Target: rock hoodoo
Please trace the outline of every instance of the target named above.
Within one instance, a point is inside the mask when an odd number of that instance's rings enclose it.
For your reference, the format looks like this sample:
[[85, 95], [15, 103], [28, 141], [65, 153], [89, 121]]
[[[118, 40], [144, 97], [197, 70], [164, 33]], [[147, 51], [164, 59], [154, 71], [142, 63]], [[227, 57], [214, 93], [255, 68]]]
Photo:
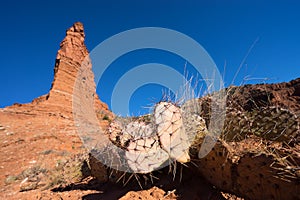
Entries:
[[[69, 118], [72, 118], [72, 105], [74, 97], [74, 87], [79, 74], [82, 77], [84, 73], [84, 84], [89, 91], [92, 91], [94, 99], [95, 112], [105, 115], [109, 115], [111, 114], [108, 110], [108, 106], [104, 103], [100, 101], [98, 96], [96, 93], [96, 88], [94, 80], [94, 75], [92, 71], [92, 65], [89, 56], [89, 54], [84, 42], [85, 38], [84, 28], [82, 23], [76, 22], [66, 31], [66, 35], [60, 44], [60, 48], [57, 53], [54, 70], [54, 78], [49, 93], [33, 100], [33, 102], [29, 104], [16, 104], [6, 109], [25, 109], [26, 111], [31, 113], [36, 111], [41, 112], [45, 112], [58, 113]], [[76, 95], [85, 95], [80, 91], [82, 93]]]
[[103, 104], [99, 99], [96, 93], [96, 87], [94, 81], [94, 75], [92, 71], [92, 67], [91, 62], [88, 56], [88, 51], [84, 43], [85, 36], [83, 24], [78, 22], [71, 27], [66, 31], [66, 36], [60, 45], [60, 48], [57, 54], [55, 66], [54, 71], [54, 78], [50, 92], [48, 97], [48, 101], [54, 104], [63, 104], [66, 109], [67, 107], [69, 112], [72, 107], [72, 101], [74, 97], [73, 94], [75, 83], [78, 73], [82, 73], [84, 70], [85, 78], [85, 84], [92, 92], [93, 90], [94, 101], [96, 109], [103, 109], [108, 110], [107, 105]]
[[[84, 43], [85, 36], [83, 25], [77, 22], [68, 29], [65, 37], [61, 43], [56, 58], [54, 70], [54, 79], [49, 93], [34, 99], [31, 103], [23, 104], [16, 104], [0, 109], [0, 153], [0, 159], [1, 163], [0, 172], [0, 180], [8, 180], [12, 177], [17, 180], [11, 184], [7, 182], [1, 181], [0, 186], [5, 192], [0, 195], [0, 199], [12, 199], [11, 194], [15, 194], [15, 190], [22, 181], [25, 183], [33, 186], [30, 190], [38, 189], [52, 183], [46, 180], [50, 175], [39, 174], [38, 181], [32, 182], [28, 181], [28, 177], [23, 177], [22, 173], [29, 169], [34, 169], [38, 166], [46, 171], [51, 172], [60, 161], [66, 160], [68, 156], [84, 151], [83, 145], [77, 129], [73, 114], [73, 103], [75, 98], [74, 91], [78, 77], [82, 78], [83, 73], [86, 90], [80, 90], [78, 95], [85, 96], [87, 93], [94, 98], [94, 111], [98, 117], [100, 126], [105, 126], [112, 114], [108, 109], [107, 105], [99, 100], [96, 90], [91, 62], [88, 56], [88, 51]], [[20, 192], [21, 197], [17, 199], [25, 199]]]
[[[54, 77], [48, 99], [51, 101], [55, 101], [60, 102], [60, 100], [67, 100], [71, 101], [72, 97], [74, 84], [77, 74], [82, 62], [88, 54], [87, 48], [84, 43], [84, 38], [85, 38], [83, 26], [81, 23], [77, 22], [70, 28], [66, 32], [66, 36], [60, 45], [60, 49], [58, 51], [55, 64], [54, 73]], [[93, 76], [92, 73], [91, 71], [91, 76]]]

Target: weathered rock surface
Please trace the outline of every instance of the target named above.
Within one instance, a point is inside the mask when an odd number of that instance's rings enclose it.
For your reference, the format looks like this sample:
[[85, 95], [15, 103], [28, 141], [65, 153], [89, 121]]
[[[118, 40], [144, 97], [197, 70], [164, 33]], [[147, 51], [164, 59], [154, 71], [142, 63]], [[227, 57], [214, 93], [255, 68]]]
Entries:
[[161, 200], [165, 199], [165, 200], [169, 199], [170, 200], [175, 199], [173, 200], [177, 199], [175, 194], [171, 192], [167, 194], [161, 189], [156, 187], [154, 187], [147, 190], [146, 190], [135, 192], [129, 192], [121, 198], [119, 199], [122, 200], [136, 200], [143, 199], [146, 195], [148, 198], [146, 199], [153, 200]]

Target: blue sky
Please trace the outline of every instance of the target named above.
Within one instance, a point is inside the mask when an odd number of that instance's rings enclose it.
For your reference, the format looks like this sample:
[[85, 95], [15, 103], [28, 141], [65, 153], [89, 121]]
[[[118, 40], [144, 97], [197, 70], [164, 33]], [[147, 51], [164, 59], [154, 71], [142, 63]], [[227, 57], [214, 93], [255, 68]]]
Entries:
[[[65, 30], [77, 21], [83, 22], [85, 27], [87, 48], [91, 50], [104, 40], [120, 32], [139, 27], [162, 27], [178, 31], [187, 35], [195, 40], [203, 46], [215, 62], [221, 74], [225, 76], [225, 82], [226, 86], [230, 85], [243, 59], [251, 46], [258, 39], [234, 81], [235, 86], [245, 83], [278, 82], [288, 81], [300, 77], [300, 4], [297, 0], [277, 1], [240, 1], [236, 0], [222, 1], [210, 1], [192, 0], [188, 1], [170, 0], [155, 0], [149, 1], [143, 0], [77, 1], [19, 1], [1, 2], [0, 10], [1, 30], [0, 34], [1, 42], [1, 61], [0, 108], [15, 103], [26, 103], [41, 95], [48, 93], [53, 77], [53, 69], [57, 50], [59, 49], [59, 44], [65, 35]], [[172, 66], [182, 73], [185, 60], [164, 52], [147, 50], [134, 52], [124, 56], [114, 62], [98, 85], [97, 91], [103, 101], [109, 104], [113, 86], [121, 75], [137, 64], [153, 62], [162, 63]], [[135, 92], [130, 102], [130, 112], [136, 114], [146, 112], [139, 108], [160, 99], [162, 88], [157, 85], [146, 85]]]

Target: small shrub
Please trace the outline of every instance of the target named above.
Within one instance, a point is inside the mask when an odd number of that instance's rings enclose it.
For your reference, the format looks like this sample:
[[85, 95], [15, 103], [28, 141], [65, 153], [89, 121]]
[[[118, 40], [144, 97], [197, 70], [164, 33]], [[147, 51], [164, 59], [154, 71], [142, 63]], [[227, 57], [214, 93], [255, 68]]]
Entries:
[[105, 115], [103, 115], [105, 116], [101, 119], [109, 121], [110, 120], [109, 116]]
[[5, 184], [10, 184], [18, 180], [18, 176], [13, 176], [11, 175], [7, 177], [5, 181]]

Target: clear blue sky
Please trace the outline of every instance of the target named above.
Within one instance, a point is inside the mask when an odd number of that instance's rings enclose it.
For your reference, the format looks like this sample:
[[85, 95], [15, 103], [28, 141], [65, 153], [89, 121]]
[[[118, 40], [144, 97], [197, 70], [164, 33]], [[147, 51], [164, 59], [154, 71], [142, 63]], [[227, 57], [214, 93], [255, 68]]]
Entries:
[[[86, 45], [90, 51], [102, 41], [115, 34], [129, 29], [148, 26], [169, 28], [184, 33], [199, 42], [207, 51], [213, 59], [220, 70], [221, 74], [225, 74], [225, 85], [230, 85], [235, 74], [246, 53], [257, 38], [260, 38], [252, 50], [234, 82], [235, 86], [244, 83], [257, 83], [262, 82], [264, 78], [268, 78], [267, 82], [282, 82], [300, 77], [300, 4], [297, 0], [277, 1], [245, 1], [231, 0], [227, 1], [175, 0], [137, 0], [63, 1], [20, 1], [1, 2], [0, 10], [1, 28], [0, 36], [1, 40], [1, 63], [0, 108], [17, 102], [26, 103], [37, 97], [47, 93], [50, 88], [53, 77], [53, 69], [57, 50], [59, 49], [59, 44], [65, 35], [65, 30], [75, 22], [80, 21], [84, 23], [86, 35]], [[121, 58], [113, 64], [118, 65], [124, 65], [124, 72], [132, 65], [154, 62], [163, 63], [180, 67], [184, 66], [185, 61], [158, 51], [146, 52], [137, 52]], [[131, 99], [131, 112], [138, 113], [139, 107], [145, 104], [152, 97], [157, 100], [161, 94], [161, 88], [156, 85], [152, 86], [148, 85], [138, 90]], [[111, 91], [119, 75], [114, 77], [112, 68], [104, 77], [105, 84], [98, 85], [97, 91], [103, 101], [109, 104]], [[243, 81], [246, 76], [254, 79], [251, 81]], [[226, 71], [222, 70], [226, 61]]]

